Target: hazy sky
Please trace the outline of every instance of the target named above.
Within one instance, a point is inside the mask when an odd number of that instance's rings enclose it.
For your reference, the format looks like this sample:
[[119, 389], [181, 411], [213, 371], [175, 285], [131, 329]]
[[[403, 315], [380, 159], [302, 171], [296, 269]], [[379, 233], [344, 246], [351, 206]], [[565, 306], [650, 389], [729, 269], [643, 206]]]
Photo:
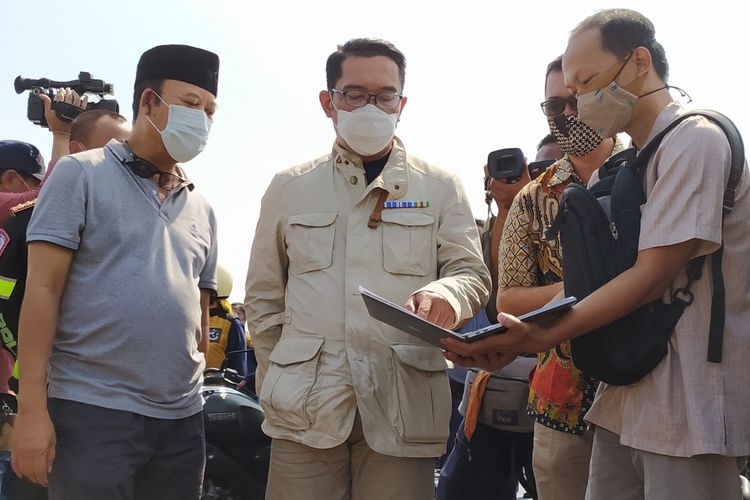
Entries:
[[540, 109], [546, 64], [564, 51], [569, 31], [586, 16], [601, 8], [626, 7], [639, 10], [653, 21], [671, 67], [670, 83], [689, 91], [694, 101], [686, 107], [709, 107], [726, 113], [750, 138], [750, 108], [748, 104], [747, 23], [738, 10], [740, 3], [721, 0], [708, 2], [634, 1], [619, 5], [585, 1], [564, 2], [526, 1], [487, 2], [397, 1], [368, 2], [143, 0], [68, 3], [39, 0], [32, 3], [3, 1], [0, 28], [3, 64], [0, 68], [0, 138], [31, 141], [49, 158], [51, 133], [26, 121], [26, 95], [15, 95], [12, 83], [17, 75], [69, 80], [83, 70], [114, 84], [122, 114], [131, 119], [133, 77], [140, 53], [158, 44], [185, 42], [220, 54], [219, 107], [206, 152], [185, 166], [189, 176], [213, 204], [219, 219], [220, 259], [235, 276], [232, 300], [242, 300], [247, 262], [262, 195], [274, 172], [330, 152], [334, 137], [333, 127], [320, 108], [317, 95], [325, 86], [325, 60], [338, 44], [358, 36], [377, 36], [393, 42], [407, 57], [405, 94], [409, 99], [397, 131], [409, 152], [458, 173], [472, 199], [475, 216], [485, 217], [481, 169], [490, 151], [504, 147], [521, 147], [531, 158], [536, 143], [549, 131]]

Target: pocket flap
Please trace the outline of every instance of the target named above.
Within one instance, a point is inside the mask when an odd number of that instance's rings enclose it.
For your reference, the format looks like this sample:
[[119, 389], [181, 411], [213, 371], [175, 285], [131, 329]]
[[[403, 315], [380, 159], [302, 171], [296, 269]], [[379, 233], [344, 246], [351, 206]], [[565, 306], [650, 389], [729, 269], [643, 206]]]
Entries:
[[282, 337], [272, 351], [269, 357], [270, 361], [280, 365], [286, 365], [308, 361], [314, 357], [319, 351], [324, 341], [324, 337], [320, 336], [307, 335], [298, 337]]
[[442, 371], [447, 369], [448, 365], [440, 350], [434, 347], [421, 346], [402, 344], [391, 344], [390, 347], [402, 363], [424, 371]]
[[317, 212], [315, 213], [302, 213], [288, 216], [288, 223], [291, 225], [299, 225], [309, 227], [326, 227], [330, 225], [335, 221], [338, 212]]
[[381, 220], [385, 222], [398, 224], [405, 226], [425, 226], [433, 224], [435, 220], [434, 216], [428, 213], [414, 212], [404, 212], [396, 210], [384, 210], [381, 215]]

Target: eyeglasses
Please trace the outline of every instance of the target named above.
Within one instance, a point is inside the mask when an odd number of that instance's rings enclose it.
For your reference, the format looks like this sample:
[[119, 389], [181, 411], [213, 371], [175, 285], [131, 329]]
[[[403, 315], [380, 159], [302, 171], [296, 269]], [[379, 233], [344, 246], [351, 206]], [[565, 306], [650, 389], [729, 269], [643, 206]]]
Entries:
[[123, 162], [133, 171], [133, 173], [142, 178], [151, 178], [156, 175], [158, 175], [157, 183], [160, 188], [170, 192], [187, 181], [180, 176], [167, 172], [159, 170], [153, 165], [147, 161], [136, 156], [133, 160]]
[[577, 97], [571, 94], [568, 98], [557, 97], [553, 97], [547, 100], [543, 101], [540, 105], [544, 114], [549, 117], [553, 117], [561, 115], [568, 104], [572, 110], [576, 112], [578, 111], [577, 104]]
[[403, 97], [401, 94], [389, 91], [380, 92], [376, 94], [372, 94], [364, 90], [355, 89], [345, 90], [330, 89], [329, 93], [342, 95], [346, 104], [354, 108], [362, 107], [374, 100], [376, 106], [384, 111], [388, 111], [397, 109]]

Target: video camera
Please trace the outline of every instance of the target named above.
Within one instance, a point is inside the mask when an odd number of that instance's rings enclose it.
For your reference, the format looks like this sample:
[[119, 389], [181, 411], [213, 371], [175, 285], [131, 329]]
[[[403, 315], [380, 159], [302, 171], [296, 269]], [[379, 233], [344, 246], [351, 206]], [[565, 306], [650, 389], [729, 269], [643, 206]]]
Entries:
[[[518, 148], [505, 148], [490, 153], [488, 157], [488, 169], [489, 173], [492, 178], [505, 180], [509, 184], [517, 182], [521, 177], [526, 166], [526, 161], [522, 150]], [[529, 175], [532, 180], [544, 173], [549, 166], [554, 163], [553, 159], [534, 162], [528, 164]]]
[[62, 102], [54, 102], [55, 93], [54, 89], [69, 88], [75, 91], [81, 96], [87, 93], [99, 95], [100, 100], [96, 102], [87, 102], [86, 111], [97, 109], [101, 109], [119, 112], [119, 105], [115, 99], [107, 100], [103, 96], [114, 94], [114, 86], [101, 80], [93, 79], [90, 73], [81, 71], [77, 80], [65, 81], [56, 81], [45, 78], [35, 79], [29, 79], [23, 78], [19, 75], [14, 82], [15, 92], [20, 94], [27, 90], [31, 91], [29, 95], [27, 110], [27, 118], [32, 122], [43, 127], [48, 127], [44, 112], [44, 103], [39, 95], [43, 93], [49, 96], [52, 101], [52, 107], [59, 119], [70, 122], [83, 111], [79, 108], [71, 104]]

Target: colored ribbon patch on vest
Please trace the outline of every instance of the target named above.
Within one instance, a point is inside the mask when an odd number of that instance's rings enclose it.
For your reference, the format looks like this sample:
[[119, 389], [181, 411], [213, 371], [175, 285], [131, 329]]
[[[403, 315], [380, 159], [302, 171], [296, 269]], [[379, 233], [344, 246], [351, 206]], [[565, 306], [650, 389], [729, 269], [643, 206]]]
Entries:
[[412, 208], [426, 208], [430, 207], [430, 201], [388, 201], [384, 203], [384, 208], [389, 209]]

